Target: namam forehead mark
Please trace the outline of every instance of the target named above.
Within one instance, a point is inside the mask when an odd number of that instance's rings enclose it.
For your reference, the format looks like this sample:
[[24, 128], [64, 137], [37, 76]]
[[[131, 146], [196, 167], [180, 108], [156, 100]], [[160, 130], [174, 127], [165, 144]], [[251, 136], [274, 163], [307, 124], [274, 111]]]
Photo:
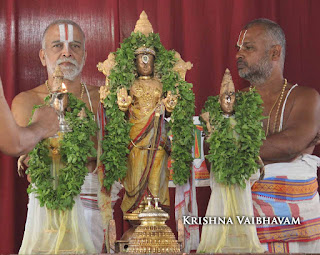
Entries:
[[246, 36], [247, 30], [244, 30], [240, 31], [240, 32], [237, 43], [237, 46], [240, 50], [242, 47]]
[[69, 24], [59, 24], [59, 28], [60, 40], [62, 42], [72, 42], [73, 40], [73, 25]]
[[264, 27], [258, 25], [254, 25], [246, 30], [243, 30], [240, 32], [236, 47], [240, 50], [242, 47], [247, 45], [250, 44], [254, 45], [262, 43], [265, 44], [267, 40], [265, 29]]
[[78, 28], [73, 26], [74, 25], [66, 24], [60, 24], [58, 25], [54, 25], [50, 27], [45, 36], [46, 37], [45, 39], [46, 43], [50, 43], [52, 45], [58, 43], [64, 43], [67, 48], [70, 42], [75, 43], [81, 45], [83, 45], [83, 37], [81, 33]]

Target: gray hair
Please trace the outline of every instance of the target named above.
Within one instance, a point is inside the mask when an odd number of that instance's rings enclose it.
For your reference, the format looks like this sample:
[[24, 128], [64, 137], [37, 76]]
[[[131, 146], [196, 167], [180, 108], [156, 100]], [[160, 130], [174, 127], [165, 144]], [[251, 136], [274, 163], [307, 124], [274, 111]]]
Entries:
[[42, 49], [45, 49], [45, 37], [50, 27], [54, 26], [55, 25], [65, 24], [69, 24], [74, 26], [78, 28], [83, 37], [84, 41], [84, 49], [85, 47], [85, 35], [83, 31], [79, 25], [73, 21], [72, 20], [64, 19], [59, 19], [61, 20], [56, 20], [49, 24], [46, 28], [43, 34], [42, 39]]
[[252, 21], [247, 24], [244, 28], [245, 30], [251, 28], [249, 27], [257, 26], [261, 26], [265, 29], [266, 33], [266, 34], [272, 45], [268, 45], [270, 47], [275, 44], [279, 44], [281, 47], [281, 53], [280, 57], [281, 57], [280, 61], [282, 69], [283, 71], [285, 59], [286, 45], [286, 40], [284, 32], [282, 28], [275, 22], [265, 18], [260, 18]]

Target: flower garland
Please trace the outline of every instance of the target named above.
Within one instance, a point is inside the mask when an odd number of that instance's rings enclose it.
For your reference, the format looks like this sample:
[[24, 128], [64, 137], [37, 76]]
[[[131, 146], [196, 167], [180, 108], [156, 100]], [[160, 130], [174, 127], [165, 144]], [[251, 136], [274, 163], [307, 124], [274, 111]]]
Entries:
[[170, 125], [173, 136], [173, 140], [171, 154], [173, 161], [173, 179], [176, 184], [184, 184], [189, 178], [192, 159], [191, 150], [193, 143], [193, 134], [194, 94], [192, 91], [192, 84], [186, 82], [180, 77], [178, 73], [172, 70], [176, 61], [174, 55], [175, 51], [167, 51], [161, 43], [159, 34], [150, 33], [148, 37], [139, 32], [130, 34], [132, 35], [125, 39], [121, 46], [115, 53], [116, 66], [111, 70], [109, 77], [109, 86], [110, 92], [104, 101], [105, 111], [108, 118], [108, 122], [105, 129], [106, 133], [102, 142], [103, 153], [100, 159], [104, 165], [106, 174], [104, 181], [104, 186], [109, 190], [114, 182], [125, 177], [127, 170], [127, 163], [125, 159], [129, 153], [128, 145], [130, 144], [130, 138], [129, 134], [131, 125], [125, 117], [125, 113], [119, 110], [117, 103], [117, 88], [124, 87], [129, 90], [135, 79], [136, 66], [134, 62], [135, 58], [134, 51], [141, 46], [153, 47], [156, 53], [155, 64], [155, 73], [160, 79], [163, 85], [163, 97], [169, 91], [175, 94], [177, 88], [179, 91], [178, 103], [171, 115]]
[[[238, 184], [244, 188], [246, 185], [245, 181], [249, 179], [252, 174], [256, 172], [259, 167], [257, 160], [259, 155], [259, 151], [262, 144], [262, 140], [266, 138], [261, 121], [265, 117], [261, 116], [263, 111], [261, 105], [263, 102], [259, 94], [253, 89], [247, 92], [236, 92], [235, 117], [236, 125], [232, 129], [229, 118], [224, 117], [219, 102], [219, 96], [209, 97], [202, 112], [209, 112], [210, 116], [210, 125], [215, 128], [207, 140], [209, 147], [209, 153], [206, 157], [211, 164], [211, 171], [213, 171], [216, 182], [227, 185]], [[206, 126], [203, 120], [201, 119], [206, 133], [208, 134]], [[234, 131], [237, 133], [238, 137], [234, 138]]]
[[[87, 158], [96, 156], [96, 151], [94, 147], [94, 142], [89, 138], [96, 133], [97, 127], [93, 117], [93, 113], [87, 108], [85, 103], [77, 98], [72, 94], [68, 93], [68, 109], [72, 109], [65, 112], [65, 118], [69, 125], [73, 131], [68, 133], [63, 133], [63, 138], [60, 143], [60, 154], [64, 167], [59, 170], [59, 183], [56, 189], [53, 188], [53, 178], [50, 172], [50, 167], [52, 163], [52, 159], [49, 155], [49, 139], [42, 140], [29, 154], [30, 158], [28, 162], [29, 167], [27, 171], [31, 178], [31, 183], [28, 188], [28, 193], [34, 192], [39, 200], [41, 206], [45, 205], [48, 209], [59, 210], [67, 210], [72, 209], [74, 202], [74, 197], [79, 194], [86, 175], [88, 171], [86, 166]], [[86, 116], [81, 118], [77, 116], [84, 109]], [[47, 96], [44, 101], [48, 103], [50, 98]], [[34, 109], [41, 107], [42, 106], [35, 106]]]

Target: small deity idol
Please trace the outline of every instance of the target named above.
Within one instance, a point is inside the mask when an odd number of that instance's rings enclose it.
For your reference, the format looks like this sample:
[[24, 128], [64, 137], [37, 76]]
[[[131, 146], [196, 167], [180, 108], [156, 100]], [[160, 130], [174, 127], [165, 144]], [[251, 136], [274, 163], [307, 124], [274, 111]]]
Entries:
[[[224, 184], [217, 181], [211, 170], [211, 185], [212, 191], [206, 214], [207, 217], [211, 216], [224, 217], [232, 220], [226, 224], [212, 224], [204, 225], [202, 231], [201, 240], [197, 252], [214, 253], [246, 253], [253, 252], [258, 253], [264, 251], [258, 239], [255, 225], [242, 225], [237, 222], [237, 216], [253, 216], [251, 192], [249, 180], [246, 180], [246, 185], [244, 189], [238, 184]], [[215, 132], [223, 132], [226, 134], [230, 132], [236, 146], [242, 146], [239, 141], [239, 134], [234, 130], [237, 123], [234, 112], [235, 112], [236, 94], [230, 71], [226, 69], [222, 82], [219, 98], [218, 100], [224, 117], [229, 119], [230, 127], [219, 126], [212, 126], [211, 123], [217, 123], [213, 120], [218, 117], [206, 112], [201, 115], [202, 118], [206, 123], [209, 138]], [[230, 161], [227, 156], [220, 159]], [[228, 128], [232, 130], [221, 130]], [[225, 155], [229, 155], [226, 150]]]

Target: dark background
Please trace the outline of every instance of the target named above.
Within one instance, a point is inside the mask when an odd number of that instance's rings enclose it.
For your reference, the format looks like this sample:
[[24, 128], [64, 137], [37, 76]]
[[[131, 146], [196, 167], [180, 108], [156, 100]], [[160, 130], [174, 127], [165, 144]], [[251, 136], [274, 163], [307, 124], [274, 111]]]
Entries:
[[[196, 113], [198, 115], [208, 95], [218, 94], [222, 77], [226, 67], [230, 68], [237, 90], [248, 85], [238, 77], [235, 61], [235, 45], [241, 28], [252, 19], [266, 17], [279, 23], [285, 31], [287, 42], [287, 52], [285, 68], [285, 76], [289, 82], [312, 87], [320, 91], [318, 80], [320, 50], [319, 19], [320, 1], [314, 0], [279, 0], [171, 0], [73, 0], [66, 1], [58, 0], [53, 1], [43, 0], [0, 0], [0, 74], [3, 82], [6, 99], [10, 105], [13, 97], [22, 91], [33, 88], [46, 81], [46, 70], [42, 66], [38, 57], [42, 34], [47, 25], [55, 19], [71, 19], [78, 23], [83, 29], [86, 35], [87, 62], [83, 72], [83, 79], [86, 83], [98, 86], [104, 84], [104, 75], [97, 71], [96, 64], [105, 60], [111, 51], [115, 51], [121, 41], [132, 32], [142, 10], [146, 11], [155, 32], [160, 34], [161, 40], [167, 49], [174, 49], [179, 52], [184, 60], [193, 62], [193, 69], [187, 73], [187, 81], [193, 83], [196, 102]], [[16, 170], [16, 159], [0, 154], [0, 253], [17, 253], [21, 243], [27, 211], [27, 181], [18, 177]], [[204, 216], [210, 193], [208, 189], [198, 189], [199, 216]], [[173, 198], [174, 191], [170, 190]]]

